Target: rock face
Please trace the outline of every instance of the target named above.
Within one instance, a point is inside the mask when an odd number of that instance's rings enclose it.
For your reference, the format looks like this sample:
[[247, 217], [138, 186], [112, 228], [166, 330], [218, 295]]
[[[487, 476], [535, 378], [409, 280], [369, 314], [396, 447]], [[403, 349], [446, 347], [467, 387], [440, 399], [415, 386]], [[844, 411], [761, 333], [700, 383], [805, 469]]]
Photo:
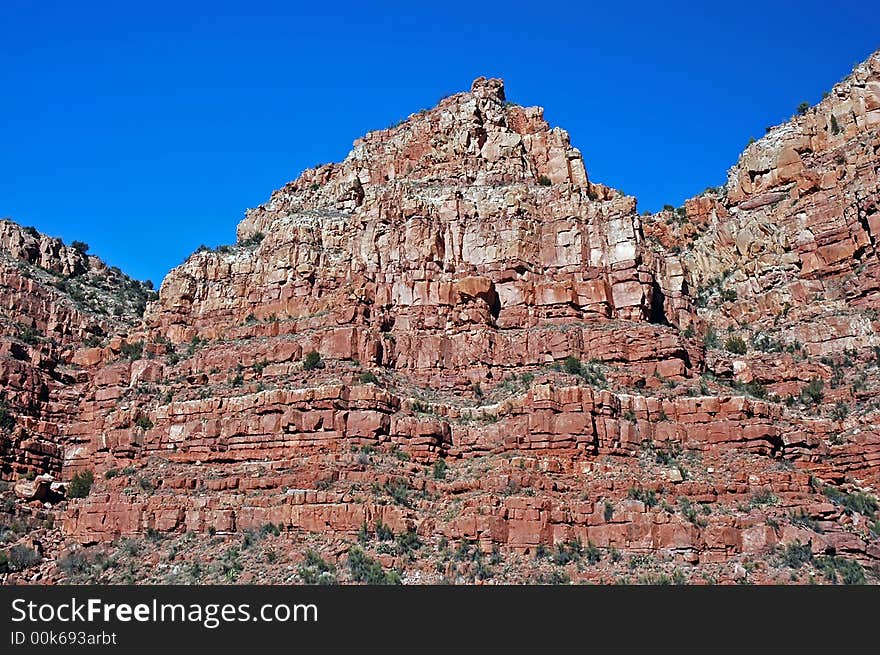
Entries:
[[141, 283], [132, 280], [79, 249], [66, 246], [59, 240], [42, 235], [32, 228], [23, 228], [7, 220], [0, 220], [0, 469], [4, 478], [61, 471], [65, 428], [77, 416], [77, 397], [88, 376], [77, 371], [75, 353], [86, 343], [101, 344], [117, 331], [124, 331], [138, 323], [150, 293]]
[[[500, 80], [477, 79], [469, 92], [451, 96], [396, 126], [361, 137], [343, 162], [307, 170], [241, 221], [237, 245], [196, 253], [168, 275], [140, 321], [137, 311], [102, 317], [91, 307], [69, 307], [45, 281], [21, 278], [22, 261], [75, 279], [103, 266], [96, 260], [8, 223], [0, 223], [6, 315], [57, 335], [51, 347], [27, 348], [7, 338], [2, 363], [16, 400], [7, 414], [24, 425], [6, 445], [4, 474], [97, 472], [89, 497], [57, 506], [67, 544], [109, 544], [146, 535], [201, 544], [276, 539], [286, 561], [297, 563], [308, 545], [342, 564], [356, 539], [387, 568], [400, 568], [406, 581], [483, 581], [503, 575], [477, 554], [494, 552], [495, 565], [510, 557], [506, 581], [544, 580], [742, 581], [872, 580], [880, 555], [875, 489], [880, 482], [878, 266], [880, 131], [880, 55], [874, 54], [820, 103], [748, 147], [722, 189], [708, 191], [677, 210], [639, 216], [635, 199], [591, 181], [566, 132], [547, 124], [540, 109], [509, 104]], [[281, 568], [248, 562], [243, 580], [309, 581], [305, 563], [292, 578], [279, 577]], [[60, 579], [49, 564], [39, 575]], [[17, 495], [37, 498], [24, 483]], [[155, 568], [138, 573], [154, 581]]]

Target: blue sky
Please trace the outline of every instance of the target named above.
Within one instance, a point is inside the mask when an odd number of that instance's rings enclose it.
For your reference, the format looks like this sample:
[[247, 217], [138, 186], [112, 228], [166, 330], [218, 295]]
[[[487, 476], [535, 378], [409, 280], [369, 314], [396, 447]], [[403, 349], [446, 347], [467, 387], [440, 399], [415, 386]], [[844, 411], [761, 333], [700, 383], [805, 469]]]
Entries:
[[676, 205], [710, 185], [719, 185], [749, 139], [792, 115], [800, 101], [814, 102], [880, 45], [880, 4], [862, 2], [720, 3], [704, 8], [692, 2], [543, 3], [539, 2], [346, 3], [241, 2], [0, 0], [0, 214], [65, 239], [88, 241], [93, 252], [138, 278], [157, 282], [199, 245], [234, 242], [234, 229], [246, 208], [256, 206], [309, 165], [343, 159], [355, 138], [433, 104], [443, 95], [463, 90], [479, 75], [504, 77], [510, 101], [544, 106], [547, 120], [570, 131], [573, 144], [582, 150], [590, 177], [639, 197], [639, 210]]

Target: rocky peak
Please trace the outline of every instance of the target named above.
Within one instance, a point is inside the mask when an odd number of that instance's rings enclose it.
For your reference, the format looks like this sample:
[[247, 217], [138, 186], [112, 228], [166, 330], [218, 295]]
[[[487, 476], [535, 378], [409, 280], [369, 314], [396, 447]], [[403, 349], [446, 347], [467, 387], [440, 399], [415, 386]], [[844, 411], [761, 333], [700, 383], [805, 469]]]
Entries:
[[[252, 314], [300, 315], [305, 311], [324, 311], [344, 280], [369, 280], [389, 308], [413, 305], [412, 293], [391, 290], [423, 283], [448, 285], [475, 274], [523, 286], [533, 274], [556, 278], [573, 293], [575, 283], [590, 283], [583, 302], [602, 314], [643, 318], [651, 314], [651, 273], [641, 272], [641, 236], [634, 199], [588, 180], [580, 152], [571, 146], [567, 132], [547, 125], [541, 108], [507, 104], [502, 80], [478, 78], [469, 91], [442, 98], [434, 109], [419, 111], [397, 125], [365, 134], [342, 162], [310, 169], [271, 196], [268, 202], [248, 212], [238, 228], [238, 247], [200, 253], [170, 274], [163, 284], [160, 303], [148, 312], [149, 323], [185, 322], [188, 335], [195, 327], [190, 314], [212, 316], [212, 329], [217, 329], [218, 316], [237, 322]], [[208, 279], [250, 286], [249, 292], [230, 292]]]
[[589, 182], [580, 152], [571, 146], [568, 133], [547, 124], [539, 107], [526, 108], [506, 102], [503, 81], [481, 77], [474, 81], [471, 91], [445, 97], [432, 109], [419, 111], [395, 126], [371, 132], [354, 142], [353, 149], [343, 162], [308, 169], [297, 179], [274, 193], [268, 203], [250, 212], [238, 230], [240, 235], [258, 231], [266, 232], [274, 219], [297, 211], [326, 210], [350, 212], [386, 194], [418, 194], [427, 184], [451, 197], [466, 187], [498, 187], [515, 185], [525, 188], [554, 185], [556, 194], [579, 198], [613, 197], [614, 191]]
[[505, 93], [503, 80], [498, 78], [488, 78], [481, 76], [474, 80], [471, 86], [471, 94], [479, 98], [491, 98], [500, 103], [505, 103]]
[[66, 276], [73, 276], [85, 272], [89, 267], [89, 258], [85, 253], [66, 245], [59, 239], [42, 234], [33, 228], [23, 227], [7, 219], [0, 219], [0, 253], [5, 253], [11, 258]]

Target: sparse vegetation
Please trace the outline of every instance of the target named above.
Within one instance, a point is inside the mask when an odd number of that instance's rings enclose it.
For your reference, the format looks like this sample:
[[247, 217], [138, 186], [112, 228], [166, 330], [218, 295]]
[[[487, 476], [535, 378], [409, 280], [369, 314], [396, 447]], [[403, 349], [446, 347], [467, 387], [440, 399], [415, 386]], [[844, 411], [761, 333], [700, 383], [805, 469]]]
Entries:
[[154, 427], [153, 423], [148, 416], [142, 415], [135, 421], [135, 425], [143, 430], [148, 430]]
[[628, 490], [628, 498], [639, 501], [644, 503], [646, 507], [651, 508], [657, 505], [658, 501], [656, 493], [654, 490], [649, 490], [641, 488], [633, 487]]
[[708, 327], [705, 335], [703, 341], [705, 348], [709, 349], [713, 349], [718, 348], [719, 344], [719, 338], [716, 331], [711, 327], [712, 326]]
[[90, 248], [89, 244], [85, 243], [86, 242], [74, 240], [71, 244], [71, 247], [82, 254], [87, 254]]
[[0, 432], [8, 432], [12, 431], [16, 423], [15, 417], [11, 413], [8, 407], [4, 401], [0, 400]]
[[142, 359], [144, 348], [144, 342], [142, 341], [137, 341], [123, 344], [121, 347], [121, 355], [124, 357], [133, 361]]
[[348, 557], [349, 570], [353, 581], [364, 583], [370, 585], [394, 585], [401, 584], [401, 580], [399, 575], [396, 571], [385, 572], [380, 563], [367, 555], [361, 548], [354, 546], [349, 550]]
[[878, 509], [878, 503], [877, 498], [871, 495], [860, 491], [846, 492], [827, 484], [822, 490], [827, 499], [836, 505], [843, 507], [846, 514], [851, 514], [858, 513], [870, 519], [873, 519]]
[[607, 387], [607, 381], [600, 362], [594, 359], [585, 364], [580, 361], [577, 357], [569, 356], [563, 362], [562, 367], [565, 372], [571, 375], [577, 375], [591, 385], [603, 388]]
[[238, 245], [242, 247], [255, 247], [259, 245], [265, 238], [265, 234], [261, 232], [257, 231], [247, 236], [242, 238], [238, 240]]
[[71, 498], [84, 498], [88, 496], [94, 482], [94, 473], [90, 470], [85, 470], [74, 474], [67, 488], [67, 496]]
[[603, 514], [605, 522], [610, 522], [613, 517], [615, 508], [612, 502], [607, 499], [604, 504], [604, 509]]
[[749, 504], [750, 507], [755, 507], [770, 506], [779, 504], [779, 498], [769, 490], [765, 489], [754, 494], [751, 498]]
[[846, 403], [842, 401], [838, 401], [835, 405], [831, 410], [830, 414], [833, 419], [840, 421], [844, 420], [849, 414], [849, 407]]
[[783, 547], [780, 555], [783, 564], [788, 567], [794, 569], [800, 569], [803, 565], [812, 561], [813, 557], [811, 548], [809, 544], [801, 544], [798, 540], [793, 543], [788, 544]]
[[320, 355], [317, 351], [312, 350], [305, 355], [303, 362], [303, 370], [310, 371], [324, 368], [325, 365]]
[[35, 345], [41, 340], [41, 336], [37, 330], [31, 325], [25, 325], [20, 328], [16, 337], [24, 343], [30, 345]]
[[837, 117], [832, 113], [830, 120], [830, 126], [832, 134], [835, 135], [840, 134], [842, 131], [836, 118]]
[[296, 570], [304, 584], [313, 585], [331, 585], [337, 582], [335, 566], [326, 562], [317, 551], [310, 549], [305, 552], [303, 561]]
[[686, 497], [682, 496], [678, 500], [679, 509], [684, 518], [694, 525], [702, 528], [707, 526], [708, 522], [698, 511], [696, 506]]
[[580, 539], [575, 539], [562, 542], [558, 542], [552, 556], [553, 563], [558, 566], [563, 566], [571, 563], [580, 561], [585, 553]]
[[397, 481], [385, 483], [383, 489], [392, 499], [394, 503], [406, 507], [410, 507], [410, 498], [409, 500], [410, 489], [405, 480], [397, 480]]
[[42, 560], [38, 552], [32, 548], [20, 544], [14, 546], [8, 551], [7, 558], [7, 564], [9, 568], [15, 571], [22, 571], [37, 564]]
[[821, 571], [827, 580], [835, 584], [839, 582], [846, 585], [859, 585], [866, 584], [866, 579], [863, 567], [856, 561], [837, 556], [823, 556], [815, 559], [816, 568]]
[[822, 400], [823, 396], [824, 382], [818, 378], [812, 378], [802, 390], [800, 394], [800, 398], [801, 402], [807, 405], [818, 405]]
[[732, 335], [727, 338], [724, 346], [727, 351], [734, 354], [746, 354], [747, 350], [747, 346], [743, 338], [737, 335]]
[[738, 382], [734, 380], [730, 382], [730, 387], [759, 399], [766, 399], [768, 394], [766, 387], [758, 381], [754, 380], [746, 383]]

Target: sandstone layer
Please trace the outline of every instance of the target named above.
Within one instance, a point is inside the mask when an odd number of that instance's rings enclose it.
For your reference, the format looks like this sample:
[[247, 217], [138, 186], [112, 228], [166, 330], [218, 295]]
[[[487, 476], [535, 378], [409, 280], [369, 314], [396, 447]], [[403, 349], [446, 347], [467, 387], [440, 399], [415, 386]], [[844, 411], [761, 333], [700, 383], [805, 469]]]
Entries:
[[[345, 161], [310, 169], [244, 216], [235, 246], [200, 250], [169, 274], [141, 316], [138, 300], [149, 292], [80, 251], [6, 222], [0, 223], [0, 301], [4, 310], [0, 363], [7, 542], [38, 550], [43, 561], [8, 566], [15, 581], [526, 582], [739, 582], [877, 581], [880, 526], [875, 492], [880, 478], [878, 187], [880, 164], [880, 54], [875, 54], [814, 106], [747, 147], [722, 188], [709, 190], [679, 208], [639, 215], [635, 199], [591, 180], [566, 131], [548, 126], [541, 109], [507, 103], [502, 81], [488, 78], [397, 125], [359, 138]], [[96, 480], [83, 499], [70, 492], [90, 473]], [[379, 567], [364, 575], [362, 553]]]

